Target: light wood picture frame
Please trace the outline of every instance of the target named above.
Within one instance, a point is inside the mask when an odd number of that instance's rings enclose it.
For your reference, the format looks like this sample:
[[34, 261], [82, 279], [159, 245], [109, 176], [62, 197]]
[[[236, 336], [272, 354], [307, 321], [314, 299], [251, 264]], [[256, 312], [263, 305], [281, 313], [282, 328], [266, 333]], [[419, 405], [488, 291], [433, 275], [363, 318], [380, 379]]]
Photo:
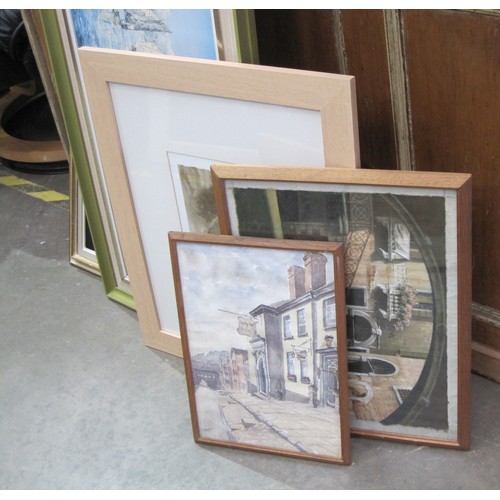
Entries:
[[340, 464], [350, 464], [350, 450], [345, 329], [342, 245], [322, 242], [311, 242], [171, 232], [169, 237], [194, 438], [196, 442]]
[[[169, 255], [166, 233], [172, 230], [186, 230], [181, 223], [180, 213], [185, 193], [175, 189], [175, 171], [181, 167], [192, 167], [200, 177], [211, 182], [208, 167], [212, 162], [264, 161], [274, 164], [285, 161], [297, 166], [311, 163], [317, 166], [358, 167], [359, 159], [354, 79], [348, 76], [217, 61], [200, 60], [81, 47], [79, 51], [99, 151], [136, 304], [145, 344], [181, 357], [181, 346], [172, 276], [165, 263]], [[211, 196], [211, 185], [196, 184], [196, 191], [204, 201]], [[207, 206], [199, 204], [198, 211], [206, 218]]]
[[466, 174], [364, 170], [310, 169], [240, 165], [213, 165], [212, 172], [221, 232], [232, 235], [304, 239], [323, 239], [345, 243], [346, 316], [349, 353], [349, 378], [351, 409], [351, 428], [354, 434], [391, 440], [466, 449], [470, 446], [471, 306], [471, 176]]
[[[95, 147], [93, 132], [86, 101], [86, 91], [81, 72], [77, 49], [82, 37], [100, 46], [110, 44], [122, 50], [180, 50], [182, 56], [186, 52], [201, 54], [205, 44], [207, 56], [236, 61], [257, 62], [257, 50], [253, 11], [245, 9], [236, 11], [228, 9], [216, 10], [151, 10], [148, 20], [162, 24], [170, 16], [176, 16], [175, 24], [166, 29], [185, 27], [183, 32], [191, 32], [197, 39], [191, 42], [184, 37], [185, 45], [168, 46], [175, 35], [162, 31], [149, 31], [142, 26], [135, 26], [132, 30], [127, 24], [135, 15], [144, 16], [144, 11], [91, 9], [41, 9], [29, 11], [40, 18], [47, 44], [47, 50], [53, 66], [53, 79], [63, 111], [65, 125], [67, 130], [70, 155], [71, 184], [70, 231], [70, 262], [76, 266], [101, 276], [108, 297], [134, 310], [134, 301], [113, 214], [98, 152]], [[199, 36], [202, 26], [206, 37]], [[75, 29], [74, 21], [78, 23], [79, 28]], [[212, 39], [207, 38], [211, 29]], [[199, 29], [194, 29], [194, 21]]]

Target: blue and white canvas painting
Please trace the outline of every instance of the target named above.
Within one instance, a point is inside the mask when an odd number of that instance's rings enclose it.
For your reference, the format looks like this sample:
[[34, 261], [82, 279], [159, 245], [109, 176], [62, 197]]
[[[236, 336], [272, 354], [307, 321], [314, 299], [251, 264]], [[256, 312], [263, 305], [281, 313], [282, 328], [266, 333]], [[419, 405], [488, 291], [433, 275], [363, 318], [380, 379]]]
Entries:
[[78, 47], [87, 46], [142, 52], [146, 52], [218, 60], [217, 44], [213, 14], [211, 9], [72, 9], [71, 16]]

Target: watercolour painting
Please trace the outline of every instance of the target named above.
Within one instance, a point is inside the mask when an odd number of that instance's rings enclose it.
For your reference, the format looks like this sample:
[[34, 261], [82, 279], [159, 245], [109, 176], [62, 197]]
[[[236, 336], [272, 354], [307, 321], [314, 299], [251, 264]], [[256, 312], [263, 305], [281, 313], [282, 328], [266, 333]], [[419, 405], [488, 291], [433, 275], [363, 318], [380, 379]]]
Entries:
[[448, 177], [437, 174], [382, 171], [353, 171], [345, 175], [333, 169], [326, 172], [306, 170], [300, 173], [284, 167], [213, 166], [222, 233], [244, 236], [333, 241], [345, 244], [346, 309], [351, 427], [357, 433], [401, 440], [467, 448], [469, 438], [470, 384], [470, 233], [470, 215], [466, 202], [470, 192], [470, 175], [453, 173]]
[[345, 321], [343, 315], [342, 246], [330, 243], [282, 241], [189, 233], [169, 233], [171, 250], [195, 440], [199, 442], [338, 463], [350, 463], [347, 403], [347, 369], [345, 355]]

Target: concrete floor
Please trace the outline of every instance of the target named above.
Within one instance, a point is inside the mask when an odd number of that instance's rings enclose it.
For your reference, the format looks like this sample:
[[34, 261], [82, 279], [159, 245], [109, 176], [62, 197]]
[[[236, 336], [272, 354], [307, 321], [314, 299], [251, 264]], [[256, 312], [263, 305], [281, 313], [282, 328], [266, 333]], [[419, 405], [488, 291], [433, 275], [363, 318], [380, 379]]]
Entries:
[[[0, 487], [5, 490], [73, 490], [77, 489], [168, 490], [221, 490], [450, 489], [497, 490], [500, 486], [500, 385], [477, 376], [472, 379], [472, 448], [467, 452], [359, 438], [352, 438], [353, 466], [341, 466], [197, 444], [193, 441], [182, 360], [144, 347], [135, 313], [106, 298], [100, 279], [69, 264], [68, 210], [33, 198], [12, 188], [0, 185]], [[68, 193], [68, 175], [25, 175], [11, 170], [12, 175], [28, 177], [35, 182], [64, 193]], [[0, 173], [10, 171], [0, 160]]]

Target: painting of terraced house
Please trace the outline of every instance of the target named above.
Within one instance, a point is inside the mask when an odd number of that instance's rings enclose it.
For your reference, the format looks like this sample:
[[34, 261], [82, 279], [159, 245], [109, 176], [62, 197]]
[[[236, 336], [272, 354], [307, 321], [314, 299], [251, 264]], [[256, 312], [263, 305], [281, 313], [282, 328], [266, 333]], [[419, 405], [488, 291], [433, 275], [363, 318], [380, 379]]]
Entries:
[[346, 344], [343, 311], [344, 291], [336, 285], [334, 268], [341, 273], [342, 247], [329, 243], [316, 247], [314, 242], [282, 242], [271, 240], [273, 247], [262, 247], [262, 239], [182, 233], [171, 233], [172, 254], [176, 267], [177, 294], [186, 369], [195, 437], [197, 441], [339, 463], [349, 463]]

